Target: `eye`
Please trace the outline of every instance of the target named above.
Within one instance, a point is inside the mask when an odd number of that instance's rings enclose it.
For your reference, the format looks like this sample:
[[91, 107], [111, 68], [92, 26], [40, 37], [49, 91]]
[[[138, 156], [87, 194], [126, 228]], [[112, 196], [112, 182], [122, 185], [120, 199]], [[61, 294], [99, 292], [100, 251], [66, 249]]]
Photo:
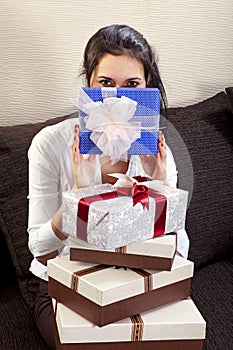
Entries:
[[138, 86], [139, 84], [139, 82], [132, 80], [133, 81], [129, 81], [126, 83], [126, 87], [130, 87], [134, 88]]
[[104, 86], [104, 87], [108, 86], [106, 87], [110, 87], [114, 86], [113, 82], [111, 80], [107, 79], [103, 79], [99, 81], [100, 85]]

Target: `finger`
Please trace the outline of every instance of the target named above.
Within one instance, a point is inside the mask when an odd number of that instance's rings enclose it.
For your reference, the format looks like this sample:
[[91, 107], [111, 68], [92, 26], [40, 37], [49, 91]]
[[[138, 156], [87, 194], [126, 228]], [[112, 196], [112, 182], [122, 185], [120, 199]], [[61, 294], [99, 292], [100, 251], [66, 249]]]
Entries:
[[165, 137], [162, 131], [159, 131], [158, 142], [158, 143], [162, 143], [165, 144], [166, 142], [165, 141]]
[[150, 163], [151, 159], [151, 156], [147, 155], [140, 155], [141, 161], [145, 164], [146, 164]]
[[146, 155], [140, 155], [141, 161], [142, 166], [145, 172], [151, 177], [153, 173], [155, 168], [156, 168], [157, 161], [156, 156]]
[[166, 145], [165, 137], [162, 131], [159, 131], [159, 138], [158, 139], [160, 145], [160, 143], [163, 144], [165, 147]]
[[96, 160], [96, 155], [95, 154], [91, 154], [88, 156], [88, 160], [90, 163], [94, 163]]
[[76, 124], [74, 126], [74, 133], [79, 133], [79, 126], [80, 125]]
[[159, 137], [157, 138], [159, 138], [159, 142], [161, 142], [163, 137], [163, 133], [160, 129], [159, 133]]
[[74, 142], [72, 148], [72, 160], [77, 164], [81, 164], [81, 163], [83, 160], [83, 156], [84, 155], [80, 154], [79, 146], [79, 142], [77, 143], [78, 142]]
[[162, 161], [166, 161], [167, 155], [166, 145], [162, 143], [159, 143], [159, 149], [158, 156]]
[[156, 159], [156, 164], [159, 165], [160, 165], [161, 161], [161, 152], [159, 151], [155, 157]]
[[74, 142], [77, 146], [79, 149], [79, 126], [76, 124], [74, 127]]
[[80, 161], [84, 158], [83, 157], [80, 153], [79, 146], [79, 125], [77, 124], [75, 124], [74, 129], [74, 147], [73, 151], [76, 156], [76, 160]]

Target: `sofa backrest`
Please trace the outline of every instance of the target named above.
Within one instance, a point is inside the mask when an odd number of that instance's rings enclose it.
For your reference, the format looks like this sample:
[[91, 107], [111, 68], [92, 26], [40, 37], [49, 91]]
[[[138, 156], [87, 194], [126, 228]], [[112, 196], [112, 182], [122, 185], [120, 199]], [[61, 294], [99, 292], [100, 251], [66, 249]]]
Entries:
[[[233, 119], [228, 98], [222, 91], [220, 94], [192, 106], [181, 108], [173, 108], [168, 110], [168, 126], [166, 132], [167, 141], [173, 152], [179, 172], [179, 187], [190, 191], [190, 201], [187, 216], [187, 231], [191, 242], [189, 258], [195, 262], [196, 268], [217, 258], [221, 258], [232, 251], [233, 245], [233, 221], [232, 208], [233, 188], [232, 184], [233, 164]], [[22, 293], [28, 302], [32, 304], [31, 293], [35, 279], [28, 271], [32, 257], [28, 249], [27, 219], [28, 211], [27, 197], [28, 193], [28, 166], [27, 151], [33, 137], [42, 127], [61, 121], [69, 116], [65, 116], [40, 123], [18, 125], [6, 127], [0, 127], [0, 227], [9, 250]]]
[[[34, 135], [45, 126], [53, 124], [65, 118], [61, 117], [44, 122], [31, 124], [26, 124], [11, 126], [0, 126], [0, 229], [9, 250], [11, 258], [19, 284], [22, 293], [28, 303], [32, 305], [33, 290], [37, 279], [29, 272], [29, 268], [32, 258], [32, 256], [28, 248], [28, 238], [27, 229], [28, 203], [27, 199], [28, 191], [28, 163], [27, 152]], [[1, 245], [2, 249], [5, 245]]]
[[190, 247], [189, 258], [195, 262], [196, 268], [206, 264], [216, 259], [220, 259], [228, 254], [232, 254], [233, 244], [233, 217], [232, 213], [233, 209], [233, 116], [231, 110], [230, 101], [233, 95], [232, 89], [227, 89], [228, 95], [222, 92], [206, 100], [192, 106], [181, 108], [171, 108], [168, 112], [168, 121], [167, 140], [173, 151], [179, 172], [179, 187], [190, 191], [190, 199], [186, 221], [186, 227], [190, 240]]

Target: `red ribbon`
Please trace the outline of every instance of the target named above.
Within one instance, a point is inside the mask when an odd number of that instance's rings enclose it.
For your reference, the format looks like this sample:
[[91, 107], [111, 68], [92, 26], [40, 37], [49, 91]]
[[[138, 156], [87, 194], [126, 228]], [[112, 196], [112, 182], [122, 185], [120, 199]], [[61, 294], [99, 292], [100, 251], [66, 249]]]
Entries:
[[165, 232], [166, 217], [167, 207], [167, 200], [166, 196], [163, 195], [155, 190], [151, 189], [149, 189], [149, 196], [153, 198], [154, 199], [156, 204], [155, 209], [154, 229], [154, 237], [157, 237], [163, 235]]
[[133, 206], [135, 206], [139, 202], [149, 210], [149, 200], [148, 187], [147, 187], [143, 185], [134, 183], [132, 189]]
[[165, 196], [152, 189], [148, 189], [146, 186], [138, 184], [134, 184], [133, 187], [134, 188], [126, 187], [117, 188], [116, 191], [104, 193], [87, 197], [81, 198], [78, 203], [77, 222], [77, 237], [87, 242], [87, 228], [88, 216], [90, 204], [96, 201], [112, 199], [113, 198], [117, 198], [123, 195], [126, 196], [132, 196], [133, 200], [133, 206], [139, 202], [143, 204], [148, 210], [149, 206], [149, 196], [153, 198], [156, 202], [154, 226], [154, 237], [156, 237], [164, 234], [165, 230], [166, 216], [167, 200]]

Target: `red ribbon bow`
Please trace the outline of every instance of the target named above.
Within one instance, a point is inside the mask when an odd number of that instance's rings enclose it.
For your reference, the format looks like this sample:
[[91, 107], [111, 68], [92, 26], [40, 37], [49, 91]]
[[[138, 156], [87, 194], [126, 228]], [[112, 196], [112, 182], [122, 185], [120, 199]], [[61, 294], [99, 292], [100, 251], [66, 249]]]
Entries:
[[132, 189], [132, 193], [131, 195], [133, 199], [133, 206], [134, 206], [139, 202], [148, 209], [149, 209], [149, 194], [148, 187], [145, 186], [141, 184], [134, 183]]

